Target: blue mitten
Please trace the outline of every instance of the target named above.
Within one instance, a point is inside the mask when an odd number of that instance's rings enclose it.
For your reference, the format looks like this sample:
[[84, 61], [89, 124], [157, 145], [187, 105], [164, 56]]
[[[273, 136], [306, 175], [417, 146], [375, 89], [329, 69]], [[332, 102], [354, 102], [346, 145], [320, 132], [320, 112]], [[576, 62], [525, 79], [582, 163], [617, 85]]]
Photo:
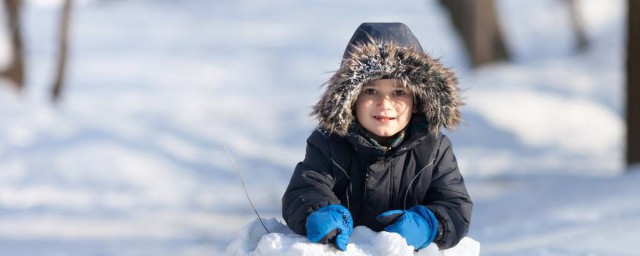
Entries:
[[437, 220], [434, 214], [428, 209], [422, 205], [418, 205], [407, 210], [393, 210], [387, 211], [377, 216], [376, 220], [386, 225], [384, 231], [397, 233], [404, 237], [408, 245], [412, 245], [417, 250], [421, 249], [429, 245], [435, 238], [437, 231]]
[[331, 204], [320, 208], [309, 215], [306, 223], [307, 237], [311, 242], [318, 243], [333, 243], [340, 251], [345, 251], [353, 230], [353, 222], [352, 217], [348, 209], [341, 205]]

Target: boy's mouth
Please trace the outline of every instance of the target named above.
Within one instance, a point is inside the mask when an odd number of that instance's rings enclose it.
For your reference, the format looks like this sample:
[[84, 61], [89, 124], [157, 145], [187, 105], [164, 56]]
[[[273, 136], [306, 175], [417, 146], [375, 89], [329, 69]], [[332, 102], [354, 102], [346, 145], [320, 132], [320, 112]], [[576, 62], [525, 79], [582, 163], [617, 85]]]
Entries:
[[376, 115], [378, 116], [373, 116], [376, 120], [380, 121], [385, 122], [391, 121], [397, 119], [393, 117], [383, 116]]

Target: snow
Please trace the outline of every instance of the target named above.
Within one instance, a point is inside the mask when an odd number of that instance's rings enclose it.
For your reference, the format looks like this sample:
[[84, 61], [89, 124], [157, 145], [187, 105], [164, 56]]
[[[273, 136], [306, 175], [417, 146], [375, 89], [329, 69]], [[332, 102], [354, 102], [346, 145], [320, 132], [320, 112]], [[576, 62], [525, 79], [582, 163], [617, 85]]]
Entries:
[[[280, 200], [295, 164], [304, 157], [305, 140], [315, 126], [310, 107], [322, 93], [321, 84], [328, 79], [354, 29], [363, 21], [399, 21], [408, 24], [422, 43], [424, 49], [458, 72], [463, 90], [465, 124], [449, 135], [475, 206], [469, 236], [481, 245], [481, 255], [637, 255], [640, 232], [640, 167], [624, 167], [624, 44], [625, 1], [579, 1], [592, 48], [580, 55], [575, 52], [564, 5], [556, 0], [496, 1], [507, 42], [514, 55], [513, 61], [471, 70], [449, 21], [436, 1], [403, 0], [399, 1], [273, 1], [143, 0], [129, 1], [95, 0], [75, 1], [68, 78], [62, 103], [54, 107], [47, 99], [55, 64], [57, 26], [61, 0], [27, 0], [23, 15], [28, 85], [20, 95], [0, 79], [0, 250], [2, 255], [218, 255], [234, 247], [246, 254], [254, 249], [236, 244], [256, 217], [245, 198], [237, 175], [222, 146], [226, 144], [242, 170], [250, 195], [262, 217], [268, 220], [281, 218]], [[352, 245], [356, 253], [376, 253], [378, 243], [390, 250], [408, 250], [392, 234], [372, 233], [360, 227]], [[293, 246], [302, 238], [283, 232], [260, 237], [243, 240], [264, 251]], [[8, 64], [7, 30], [0, 28], [0, 66]], [[322, 246], [299, 242], [300, 250], [330, 250]], [[478, 255], [474, 252], [459, 252], [454, 255]]]
[[[265, 226], [257, 219], [245, 226], [238, 236], [229, 246], [224, 254], [237, 256], [248, 255], [278, 256], [313, 255], [344, 255], [363, 256], [367, 255], [374, 256], [399, 255], [436, 256], [479, 256], [480, 245], [476, 240], [466, 237], [454, 248], [440, 251], [434, 243], [414, 253], [414, 246], [409, 246], [399, 234], [386, 232], [375, 232], [364, 226], [357, 226], [354, 230], [346, 251], [342, 252], [330, 245], [310, 243], [306, 238], [291, 231], [282, 220], [272, 218], [267, 220], [262, 220]], [[265, 229], [269, 229], [269, 234]]]

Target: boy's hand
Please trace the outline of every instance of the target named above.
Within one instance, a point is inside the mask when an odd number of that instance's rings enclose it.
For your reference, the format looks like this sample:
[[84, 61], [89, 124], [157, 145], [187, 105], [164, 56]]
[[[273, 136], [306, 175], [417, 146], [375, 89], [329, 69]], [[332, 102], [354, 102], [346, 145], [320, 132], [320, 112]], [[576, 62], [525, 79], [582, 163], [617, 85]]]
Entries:
[[404, 237], [408, 245], [412, 245], [417, 250], [421, 249], [429, 245], [435, 238], [437, 231], [437, 220], [434, 214], [428, 209], [422, 205], [418, 205], [407, 210], [393, 210], [387, 211], [377, 216], [376, 220], [386, 225], [384, 231], [397, 233]]
[[325, 206], [313, 212], [308, 216], [306, 224], [307, 237], [311, 242], [318, 243], [330, 243], [334, 244], [336, 248], [342, 251], [345, 251], [353, 230], [353, 222], [352, 217], [348, 209], [341, 205], [334, 204]]

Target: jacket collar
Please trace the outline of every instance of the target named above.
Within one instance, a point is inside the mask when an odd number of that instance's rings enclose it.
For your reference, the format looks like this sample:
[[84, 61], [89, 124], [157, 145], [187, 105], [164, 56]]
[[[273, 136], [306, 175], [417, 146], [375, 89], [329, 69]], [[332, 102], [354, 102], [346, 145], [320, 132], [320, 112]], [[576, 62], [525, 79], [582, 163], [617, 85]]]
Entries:
[[426, 119], [422, 116], [414, 116], [403, 132], [403, 138], [394, 146], [392, 145], [388, 150], [382, 147], [373, 139], [366, 135], [366, 131], [355, 122], [351, 126], [348, 133], [345, 137], [348, 142], [353, 145], [358, 154], [364, 157], [364, 159], [379, 159], [402, 154], [413, 148], [425, 139], [429, 137], [428, 125]]

